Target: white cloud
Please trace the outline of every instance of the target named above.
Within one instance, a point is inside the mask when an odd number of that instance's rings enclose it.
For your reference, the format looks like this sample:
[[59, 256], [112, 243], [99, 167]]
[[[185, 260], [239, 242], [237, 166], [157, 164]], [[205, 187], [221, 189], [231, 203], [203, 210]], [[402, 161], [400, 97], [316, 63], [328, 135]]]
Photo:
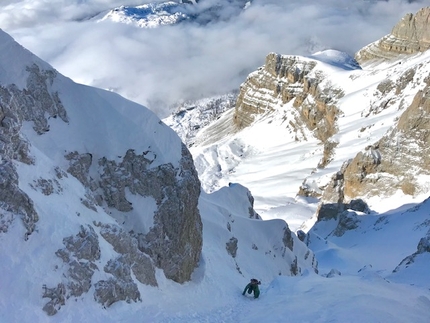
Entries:
[[[0, 6], [0, 27], [14, 36], [19, 42], [50, 63], [61, 72], [79, 82], [114, 90], [131, 99], [146, 105], [162, 116], [166, 115], [168, 105], [181, 99], [197, 98], [238, 88], [248, 73], [263, 65], [266, 54], [273, 51], [285, 54], [296, 54], [305, 55], [324, 48], [335, 48], [352, 54], [365, 45], [390, 32], [395, 23], [407, 12], [416, 12], [424, 3], [395, 0], [386, 1], [340, 0], [311, 1], [307, 0], [255, 0], [252, 6], [240, 15], [231, 19], [205, 25], [184, 24], [153, 29], [141, 29], [130, 25], [108, 22], [97, 23], [86, 18], [122, 4], [121, 0], [29, 0], [23, 1], [11, 0]], [[222, 14], [224, 18], [232, 14], [228, 6]], [[130, 1], [126, 4], [141, 4], [148, 1]]]

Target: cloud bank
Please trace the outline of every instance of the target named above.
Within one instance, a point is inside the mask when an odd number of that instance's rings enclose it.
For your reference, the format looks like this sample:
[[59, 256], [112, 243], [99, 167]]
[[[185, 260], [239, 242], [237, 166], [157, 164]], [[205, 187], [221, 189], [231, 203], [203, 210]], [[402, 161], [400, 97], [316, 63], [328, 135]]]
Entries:
[[424, 5], [424, 1], [391, 0], [387, 1], [341, 0], [254, 0], [250, 7], [238, 14], [236, 9], [229, 6], [228, 0], [200, 0], [201, 8], [215, 1], [223, 4], [224, 8], [220, 13], [221, 19], [216, 22], [203, 25], [193, 24], [182, 24], [152, 29], [143, 29], [135, 26], [107, 21], [99, 22], [92, 17], [122, 4], [133, 5], [143, 4], [150, 1], [92, 0], [7, 0], [0, 4], [0, 28], [11, 34], [16, 40], [52, 65], [62, 73], [81, 83], [113, 90], [130, 99], [145, 105], [164, 118], [170, 111], [169, 106], [180, 100], [201, 98], [237, 89], [249, 73], [264, 64], [265, 57], [270, 51], [285, 54], [308, 55], [316, 51], [329, 48], [341, 50], [353, 55], [357, 50], [387, 34], [403, 15], [409, 12], [415, 12]]

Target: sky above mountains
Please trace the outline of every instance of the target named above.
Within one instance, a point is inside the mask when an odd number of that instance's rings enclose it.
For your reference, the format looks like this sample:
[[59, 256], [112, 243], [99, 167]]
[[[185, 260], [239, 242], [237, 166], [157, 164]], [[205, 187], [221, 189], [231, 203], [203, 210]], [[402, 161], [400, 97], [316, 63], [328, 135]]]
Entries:
[[[130, 99], [145, 105], [164, 118], [170, 111], [169, 106], [181, 99], [196, 99], [237, 89], [251, 71], [264, 64], [264, 58], [270, 52], [289, 54], [308, 55], [319, 50], [330, 48], [341, 50], [353, 55], [358, 49], [388, 33], [401, 17], [408, 12], [416, 12], [426, 1], [417, 1], [410, 3], [405, 0], [375, 1], [362, 1], [330, 0], [325, 1], [295, 0], [254, 0], [253, 4], [239, 14], [226, 1], [206, 0], [200, 3], [199, 8], [205, 8], [218, 1], [225, 6], [220, 15], [225, 19], [204, 25], [191, 24], [171, 26], [153, 29], [143, 29], [135, 26], [107, 21], [100, 22], [95, 17], [123, 4], [122, 0], [24, 0], [8, 0], [0, 5], [0, 28], [11, 34], [16, 40], [52, 65], [62, 73], [78, 82], [115, 91]], [[126, 5], [137, 5], [150, 2], [130, 0]]]

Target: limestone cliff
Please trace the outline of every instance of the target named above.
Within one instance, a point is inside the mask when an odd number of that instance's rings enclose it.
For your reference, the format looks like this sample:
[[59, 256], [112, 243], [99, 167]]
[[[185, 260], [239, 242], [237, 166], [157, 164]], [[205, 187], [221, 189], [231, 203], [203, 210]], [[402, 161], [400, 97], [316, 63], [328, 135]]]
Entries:
[[423, 52], [430, 48], [430, 30], [429, 26], [430, 14], [430, 7], [420, 9], [416, 14], [407, 13], [396, 26], [392, 29], [391, 33], [385, 36], [381, 39], [365, 47], [356, 54], [356, 60], [361, 64], [374, 59], [380, 59], [384, 60], [389, 59], [397, 59], [399, 54], [411, 54]]
[[288, 110], [293, 114], [293, 119], [286, 126], [296, 133], [296, 139], [307, 139], [302, 127], [310, 129], [318, 139], [324, 141], [336, 133], [336, 122], [339, 112], [336, 102], [343, 94], [342, 90], [337, 87], [327, 83], [325, 79], [326, 75], [322, 71], [318, 70], [316, 61], [294, 56], [285, 56], [274, 53], [270, 53], [266, 58], [265, 65], [249, 75], [247, 79], [241, 86], [235, 110], [234, 121], [237, 129], [242, 129], [252, 124], [259, 116], [275, 111], [279, 106], [290, 104], [293, 109]]
[[337, 212], [342, 212], [346, 207], [344, 203], [348, 203], [358, 197], [387, 196], [393, 195], [398, 189], [404, 193], [413, 196], [428, 192], [427, 180], [421, 180], [427, 178], [430, 174], [430, 88], [428, 84], [424, 89], [417, 92], [411, 105], [404, 111], [395, 127], [376, 143], [367, 147], [356, 155], [353, 159], [346, 161], [340, 171], [334, 176], [324, 192], [322, 199], [326, 202], [335, 203], [334, 209], [327, 206], [332, 204], [322, 206], [319, 211], [319, 218], [324, 219], [336, 217]]

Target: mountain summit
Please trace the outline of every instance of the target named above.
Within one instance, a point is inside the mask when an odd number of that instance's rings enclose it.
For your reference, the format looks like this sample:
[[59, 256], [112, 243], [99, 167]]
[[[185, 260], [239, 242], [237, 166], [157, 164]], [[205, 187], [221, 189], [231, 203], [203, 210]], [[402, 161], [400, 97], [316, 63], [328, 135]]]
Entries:
[[407, 13], [392, 30], [391, 33], [385, 36], [379, 40], [361, 49], [356, 55], [356, 59], [362, 64], [370, 60], [379, 59], [383, 60], [396, 58], [400, 54], [404, 54], [408, 55], [416, 53], [424, 52], [430, 48], [430, 30], [429, 26], [430, 14], [430, 7], [420, 9], [416, 14]]

